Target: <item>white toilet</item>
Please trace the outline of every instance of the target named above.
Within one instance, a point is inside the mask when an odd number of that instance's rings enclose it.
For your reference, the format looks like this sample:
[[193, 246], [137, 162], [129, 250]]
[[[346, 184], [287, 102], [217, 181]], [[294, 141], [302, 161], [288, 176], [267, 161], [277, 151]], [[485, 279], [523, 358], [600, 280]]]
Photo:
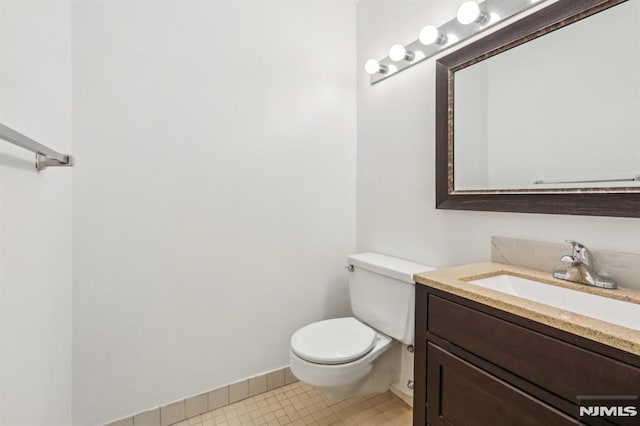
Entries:
[[413, 274], [430, 270], [435, 268], [380, 254], [368, 252], [349, 256], [349, 290], [354, 317], [332, 319], [316, 322], [299, 329], [292, 335], [290, 350], [290, 367], [292, 372], [300, 381], [321, 389], [331, 397], [338, 398], [370, 393], [384, 392], [390, 389], [412, 397], [412, 389], [407, 385], [413, 376], [413, 356], [407, 349], [414, 341], [414, 314], [415, 300]]

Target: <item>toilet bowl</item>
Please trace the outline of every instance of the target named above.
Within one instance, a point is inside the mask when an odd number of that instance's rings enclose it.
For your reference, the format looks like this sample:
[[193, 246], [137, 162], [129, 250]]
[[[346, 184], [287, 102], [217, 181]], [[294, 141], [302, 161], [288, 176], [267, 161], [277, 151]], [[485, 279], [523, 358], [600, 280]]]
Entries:
[[411, 396], [413, 391], [405, 386], [412, 377], [412, 359], [402, 355], [402, 348], [413, 343], [414, 308], [415, 304], [413, 274], [434, 269], [427, 266], [375, 253], [363, 253], [349, 256], [350, 273], [349, 286], [352, 308], [355, 316], [319, 321], [300, 328], [292, 335], [289, 354], [291, 371], [301, 381], [322, 390], [330, 397], [339, 398], [369, 393], [386, 392], [393, 383], [402, 388], [401, 393]]
[[[381, 392], [388, 390], [391, 368], [380, 368], [375, 370], [380, 373], [372, 377], [373, 364], [396, 344], [392, 338], [374, 330], [353, 317], [347, 317], [316, 322], [299, 330], [292, 336], [290, 352], [290, 367], [294, 375], [301, 381], [321, 389], [331, 397], [339, 398], [358, 393], [359, 388], [367, 386], [366, 393]], [[374, 382], [380, 382], [379, 386]]]

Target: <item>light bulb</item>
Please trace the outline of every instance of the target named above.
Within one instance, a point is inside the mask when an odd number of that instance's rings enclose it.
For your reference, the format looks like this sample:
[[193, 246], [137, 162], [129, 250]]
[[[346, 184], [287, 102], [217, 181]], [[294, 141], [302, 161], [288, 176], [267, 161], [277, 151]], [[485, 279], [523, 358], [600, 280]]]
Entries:
[[479, 5], [474, 1], [467, 1], [460, 6], [457, 12], [457, 19], [461, 24], [466, 25], [476, 22], [480, 23], [486, 19], [486, 14], [482, 13]]
[[440, 33], [436, 27], [432, 25], [427, 25], [420, 31], [419, 38], [420, 42], [425, 45], [430, 45], [435, 43], [438, 44], [446, 44], [447, 40], [447, 36]]
[[383, 73], [387, 72], [387, 67], [383, 65], [380, 64], [377, 60], [373, 59], [369, 59], [365, 64], [365, 70], [368, 74], [372, 75], [378, 73], [378, 72]]
[[393, 45], [389, 51], [389, 57], [392, 61], [397, 62], [404, 60], [413, 60], [413, 54], [405, 49], [405, 47], [399, 44], [395, 44], [397, 45]]

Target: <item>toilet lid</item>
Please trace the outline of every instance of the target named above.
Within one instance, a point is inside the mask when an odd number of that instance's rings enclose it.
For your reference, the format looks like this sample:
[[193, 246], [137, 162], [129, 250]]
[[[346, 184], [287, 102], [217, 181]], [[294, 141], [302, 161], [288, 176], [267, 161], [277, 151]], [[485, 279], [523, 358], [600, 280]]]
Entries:
[[349, 362], [360, 358], [372, 350], [377, 340], [377, 333], [371, 328], [354, 318], [340, 318], [321, 321], [305, 326], [294, 333], [291, 339], [291, 347], [294, 353], [307, 361], [324, 364], [340, 364]]

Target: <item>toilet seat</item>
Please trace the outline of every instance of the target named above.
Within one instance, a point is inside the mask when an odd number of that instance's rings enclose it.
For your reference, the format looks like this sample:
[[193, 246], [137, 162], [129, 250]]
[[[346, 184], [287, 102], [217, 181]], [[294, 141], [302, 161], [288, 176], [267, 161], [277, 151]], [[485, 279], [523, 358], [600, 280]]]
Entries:
[[291, 349], [299, 357], [309, 362], [321, 364], [345, 364], [363, 357], [374, 348], [378, 339], [378, 332], [352, 317], [320, 321], [306, 326], [293, 333], [291, 340]]

